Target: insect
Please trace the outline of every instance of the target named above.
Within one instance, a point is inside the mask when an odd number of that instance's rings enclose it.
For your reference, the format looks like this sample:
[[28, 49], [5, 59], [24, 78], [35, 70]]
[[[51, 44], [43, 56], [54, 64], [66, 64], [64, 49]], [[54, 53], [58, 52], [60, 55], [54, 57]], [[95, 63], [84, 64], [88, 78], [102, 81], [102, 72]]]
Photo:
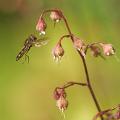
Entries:
[[32, 35], [28, 36], [29, 37], [25, 40], [23, 48], [21, 50], [16, 57], [16, 61], [20, 60], [25, 54], [25, 61], [27, 56], [28, 60], [29, 63], [29, 56], [27, 55], [28, 51], [32, 48], [30, 47], [36, 46], [34, 47], [39, 47], [43, 45], [47, 44], [47, 39], [45, 38], [37, 39], [37, 37], [35, 35], [31, 34]]

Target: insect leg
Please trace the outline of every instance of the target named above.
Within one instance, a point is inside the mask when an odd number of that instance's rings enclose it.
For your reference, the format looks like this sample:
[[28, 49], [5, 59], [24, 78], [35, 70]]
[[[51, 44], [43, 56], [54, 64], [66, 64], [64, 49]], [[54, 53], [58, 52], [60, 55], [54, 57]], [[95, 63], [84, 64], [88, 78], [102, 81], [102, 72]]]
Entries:
[[25, 56], [25, 62], [27, 59], [28, 64], [29, 62], [29, 57], [26, 53]]

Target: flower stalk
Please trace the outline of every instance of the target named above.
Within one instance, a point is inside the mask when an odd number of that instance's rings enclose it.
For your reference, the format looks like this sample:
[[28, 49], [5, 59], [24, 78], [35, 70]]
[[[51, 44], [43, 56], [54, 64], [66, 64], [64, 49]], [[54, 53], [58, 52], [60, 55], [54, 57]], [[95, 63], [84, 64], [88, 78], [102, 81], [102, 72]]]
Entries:
[[61, 87], [56, 87], [60, 89], [65, 89], [74, 85], [87, 86], [89, 86], [85, 83], [73, 82], [67, 82], [66, 84]]
[[[77, 50], [78, 53], [82, 60], [83, 65], [86, 77], [87, 86], [93, 99], [95, 105], [99, 113], [100, 111], [101, 113], [101, 109], [96, 97], [92, 87], [91, 84], [89, 77], [88, 71], [85, 58], [83, 56], [79, 50]], [[74, 43], [74, 40], [73, 35], [69, 26], [66, 18], [63, 14], [62, 11], [54, 9], [50, 9], [52, 10], [47, 10], [43, 11], [43, 13], [41, 15], [42, 18], [45, 14], [45, 13], [54, 12], [55, 12], [55, 11], [60, 13], [64, 22], [66, 27], [68, 31], [68, 33], [73, 43]], [[67, 36], [63, 36], [60, 40], [59, 42], [65, 37]], [[104, 120], [102, 116], [101, 115], [101, 120]]]
[[[59, 109], [63, 111], [64, 110], [67, 108], [68, 104], [67, 99], [66, 101], [66, 96], [65, 89], [74, 85], [86, 86], [88, 89], [96, 107], [99, 113], [103, 112], [102, 111], [99, 103], [95, 94], [95, 92], [92, 87], [89, 75], [86, 61], [85, 57], [88, 49], [90, 48], [92, 53], [94, 57], [101, 56], [101, 51], [100, 46], [103, 50], [103, 52], [105, 56], [109, 56], [114, 54], [115, 52], [114, 47], [113, 49], [112, 44], [106, 44], [99, 42], [94, 43], [86, 45], [84, 43], [82, 40], [76, 37], [75, 37], [70, 28], [66, 18], [63, 14], [61, 10], [55, 9], [52, 9], [48, 10], [44, 10], [40, 17], [41, 17], [42, 20], [44, 20], [43, 18], [45, 14], [51, 12], [50, 17], [54, 22], [60, 22], [58, 21], [63, 20], [65, 25], [68, 32], [68, 35], [63, 35], [59, 40], [57, 44], [53, 50], [52, 52], [55, 59], [59, 60], [64, 54], [64, 49], [63, 49], [61, 41], [65, 38], [69, 38], [69, 36], [71, 40], [82, 61], [86, 78], [86, 82], [85, 83], [69, 82], [63, 86], [61, 87], [57, 87], [54, 92], [55, 99], [57, 100], [57, 105]], [[37, 27], [40, 32], [44, 30], [45, 32], [46, 27], [47, 27], [44, 21], [40, 22], [43, 23], [39, 25], [39, 21]], [[100, 120], [104, 120], [104, 119], [101, 113], [100, 118], [102, 119]]]
[[[101, 109], [96, 97], [92, 87], [91, 84], [89, 77], [88, 71], [85, 58], [83, 57], [79, 50], [77, 50], [77, 51], [80, 56], [82, 60], [83, 65], [86, 77], [86, 79], [88, 86], [87, 86], [93, 99], [95, 105], [99, 113], [100, 111], [101, 113]], [[72, 34], [72, 33], [68, 24], [67, 20], [63, 15], [63, 19], [65, 23], [67, 29], [69, 33], [70, 36], [71, 34], [71, 39], [73, 43], [74, 40]], [[102, 116], [101, 115], [101, 120], [104, 120]]]

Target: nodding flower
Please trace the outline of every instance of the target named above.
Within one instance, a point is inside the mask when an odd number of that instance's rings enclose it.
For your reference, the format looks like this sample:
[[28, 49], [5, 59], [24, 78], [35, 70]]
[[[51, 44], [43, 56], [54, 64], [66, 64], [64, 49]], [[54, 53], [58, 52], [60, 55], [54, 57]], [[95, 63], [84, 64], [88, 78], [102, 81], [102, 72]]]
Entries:
[[113, 44], [108, 44], [100, 43], [101, 47], [102, 45], [104, 55], [108, 56], [113, 55], [115, 54], [115, 50], [112, 45]]
[[104, 114], [104, 115], [106, 119], [104, 120], [116, 120], [113, 113], [110, 111]]
[[114, 116], [115, 118], [115, 119], [119, 120], [120, 118], [120, 105], [118, 105], [118, 109]]
[[68, 106], [68, 101], [66, 100], [67, 99], [62, 96], [60, 96], [60, 98], [56, 101], [56, 105], [59, 109], [60, 111], [64, 112], [64, 110], [66, 110]]
[[94, 45], [92, 45], [91, 47], [90, 45], [91, 52], [94, 57], [98, 57], [101, 53], [101, 51], [99, 47]]
[[86, 54], [85, 55], [86, 46], [83, 41], [83, 40], [80, 39], [74, 36], [73, 37], [73, 41], [74, 39], [73, 43], [75, 48], [79, 51], [80, 51], [81, 54], [84, 58]]
[[57, 100], [61, 97], [59, 96], [63, 96], [66, 97], [66, 93], [64, 89], [62, 88], [56, 88], [54, 92], [54, 96], [55, 100]]
[[56, 105], [59, 109], [59, 110], [63, 112], [63, 111], [67, 109], [68, 105], [68, 101], [66, 99], [66, 94], [64, 89], [62, 88], [56, 88], [54, 92], [54, 97], [56, 101]]
[[53, 21], [58, 22], [62, 19], [62, 15], [61, 11], [55, 10], [57, 11], [52, 11], [50, 15], [50, 17]]
[[64, 48], [63, 50], [62, 46], [60, 42], [54, 47], [56, 48], [53, 48], [52, 52], [54, 59], [54, 60], [59, 61], [64, 54]]
[[41, 34], [45, 35], [45, 31], [47, 27], [47, 25], [42, 17], [40, 17], [37, 23], [36, 28], [37, 31], [40, 32], [40, 36]]
[[120, 119], [120, 110], [119, 110], [115, 113], [114, 117], [118, 120]]

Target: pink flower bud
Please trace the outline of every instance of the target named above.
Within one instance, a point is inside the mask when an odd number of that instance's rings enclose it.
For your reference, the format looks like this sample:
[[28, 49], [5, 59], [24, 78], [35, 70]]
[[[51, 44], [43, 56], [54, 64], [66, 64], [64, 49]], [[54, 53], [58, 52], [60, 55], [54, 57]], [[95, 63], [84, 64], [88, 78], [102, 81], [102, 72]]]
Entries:
[[120, 110], [118, 111], [117, 112], [114, 117], [117, 119], [115, 120], [119, 120], [120, 118]]
[[50, 17], [53, 21], [58, 22], [62, 19], [62, 13], [59, 11], [52, 11], [50, 15]]
[[54, 92], [54, 96], [55, 100], [57, 100], [61, 97], [59, 96], [63, 96], [65, 98], [66, 97], [66, 93], [64, 89], [60, 88], [56, 88]]
[[62, 47], [61, 43], [58, 43], [55, 47], [52, 52], [53, 56], [56, 61], [60, 60], [61, 58], [64, 54], [64, 49]]
[[92, 45], [91, 47], [90, 45], [91, 52], [94, 57], [98, 57], [101, 53], [100, 48], [98, 46]]
[[57, 100], [56, 105], [60, 110], [60, 111], [64, 112], [63, 111], [67, 109], [68, 103], [68, 102], [63, 96], [59, 96], [61, 97]]
[[79, 51], [80, 51], [83, 57], [85, 57], [85, 54], [86, 46], [81, 39], [77, 38], [78, 37], [73, 36], [74, 43], [74, 47]]
[[104, 114], [105, 118], [105, 120], [115, 120], [114, 117], [114, 116], [112, 112], [108, 112]]
[[36, 30], [40, 32], [40, 34], [44, 34], [43, 35], [45, 34], [45, 30], [47, 26], [43, 18], [41, 17], [40, 17], [36, 26]]
[[118, 109], [114, 116], [116, 120], [119, 120], [120, 118], [120, 105], [118, 105]]
[[108, 44], [100, 43], [101, 47], [102, 46], [104, 54], [107, 56], [114, 55], [115, 53], [115, 51], [113, 47], [112, 48], [112, 44]]

